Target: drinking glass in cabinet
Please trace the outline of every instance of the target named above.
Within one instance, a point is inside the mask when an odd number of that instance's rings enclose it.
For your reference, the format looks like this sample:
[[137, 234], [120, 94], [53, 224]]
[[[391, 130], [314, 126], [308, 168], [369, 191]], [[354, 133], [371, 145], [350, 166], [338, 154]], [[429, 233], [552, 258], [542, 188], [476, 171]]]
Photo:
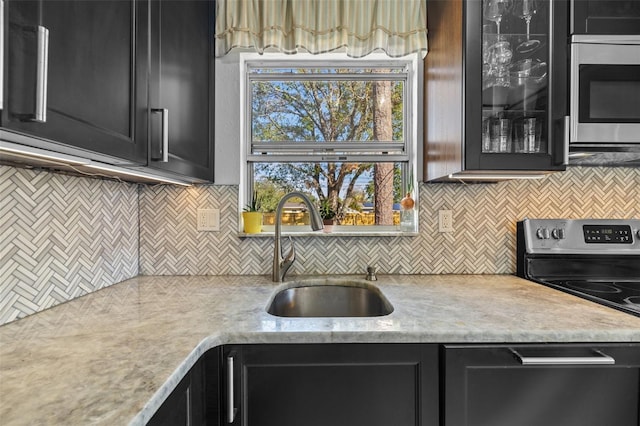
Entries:
[[499, 106], [503, 107], [506, 106], [509, 89], [511, 82], [509, 67], [513, 54], [509, 41], [497, 38], [497, 42], [488, 47], [486, 56], [483, 54], [483, 58], [486, 57], [487, 62], [483, 68], [483, 105], [490, 106]]
[[515, 63], [510, 66], [511, 84], [507, 103], [510, 109], [514, 109], [526, 111], [531, 111], [536, 109], [540, 100], [546, 95], [547, 79], [547, 64], [537, 59], [526, 58]]
[[511, 120], [508, 118], [500, 116], [489, 116], [483, 118], [482, 139], [482, 151], [486, 153], [510, 153], [512, 150], [512, 127]]
[[500, 38], [500, 26], [503, 16], [508, 13], [512, 3], [512, 0], [486, 0], [483, 6], [484, 6], [483, 12], [485, 19], [495, 22], [496, 24], [498, 38]]
[[514, 9], [514, 14], [525, 21], [526, 25], [526, 40], [516, 47], [516, 51], [520, 53], [528, 53], [537, 49], [540, 44], [540, 40], [532, 40], [530, 37], [530, 25], [533, 15], [537, 13], [538, 7], [537, 0], [515, 0]]
[[541, 121], [534, 117], [523, 117], [523, 118], [515, 121], [513, 130], [514, 136], [514, 151], [517, 153], [536, 153], [540, 152], [541, 146]]

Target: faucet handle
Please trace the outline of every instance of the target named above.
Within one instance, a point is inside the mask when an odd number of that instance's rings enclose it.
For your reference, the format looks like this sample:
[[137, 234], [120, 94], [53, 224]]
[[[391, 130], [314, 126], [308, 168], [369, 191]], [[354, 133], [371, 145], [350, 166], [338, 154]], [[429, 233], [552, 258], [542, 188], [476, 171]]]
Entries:
[[376, 268], [372, 266], [367, 266], [366, 270], [367, 272], [367, 274], [366, 279], [370, 281], [376, 281], [377, 279], [376, 272]]
[[295, 260], [295, 248], [294, 243], [290, 235], [288, 238], [290, 246], [290, 249], [288, 254], [284, 257], [283, 261], [290, 261], [292, 264]]
[[288, 253], [284, 258], [281, 263], [281, 277], [283, 281], [289, 268], [291, 267], [295, 260], [295, 247], [291, 236], [289, 236], [290, 249]]

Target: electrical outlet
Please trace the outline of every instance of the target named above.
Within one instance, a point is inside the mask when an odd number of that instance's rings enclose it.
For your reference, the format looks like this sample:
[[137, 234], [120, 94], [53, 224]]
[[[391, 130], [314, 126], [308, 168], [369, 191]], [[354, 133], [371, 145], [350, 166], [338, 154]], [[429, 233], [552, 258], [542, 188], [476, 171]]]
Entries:
[[453, 214], [452, 210], [439, 210], [439, 232], [444, 233], [454, 232], [453, 225]]
[[219, 209], [197, 209], [197, 231], [220, 231], [220, 213]]

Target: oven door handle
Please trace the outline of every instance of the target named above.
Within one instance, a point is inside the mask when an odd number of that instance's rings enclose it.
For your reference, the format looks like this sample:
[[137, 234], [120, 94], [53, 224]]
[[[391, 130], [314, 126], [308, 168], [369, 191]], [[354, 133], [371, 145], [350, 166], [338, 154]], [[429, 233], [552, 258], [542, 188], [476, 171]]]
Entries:
[[516, 350], [510, 347], [510, 350], [522, 365], [535, 366], [570, 365], [615, 365], [615, 359], [598, 350], [594, 350], [595, 355], [582, 357], [570, 356], [567, 357], [555, 356], [546, 357], [542, 356], [526, 356], [521, 354]]

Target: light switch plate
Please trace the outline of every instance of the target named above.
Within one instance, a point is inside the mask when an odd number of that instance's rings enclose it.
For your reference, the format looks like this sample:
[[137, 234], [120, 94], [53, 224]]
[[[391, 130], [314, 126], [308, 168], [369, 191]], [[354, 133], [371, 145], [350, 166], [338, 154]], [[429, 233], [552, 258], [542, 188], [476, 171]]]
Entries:
[[220, 231], [220, 213], [219, 209], [197, 209], [197, 231]]

